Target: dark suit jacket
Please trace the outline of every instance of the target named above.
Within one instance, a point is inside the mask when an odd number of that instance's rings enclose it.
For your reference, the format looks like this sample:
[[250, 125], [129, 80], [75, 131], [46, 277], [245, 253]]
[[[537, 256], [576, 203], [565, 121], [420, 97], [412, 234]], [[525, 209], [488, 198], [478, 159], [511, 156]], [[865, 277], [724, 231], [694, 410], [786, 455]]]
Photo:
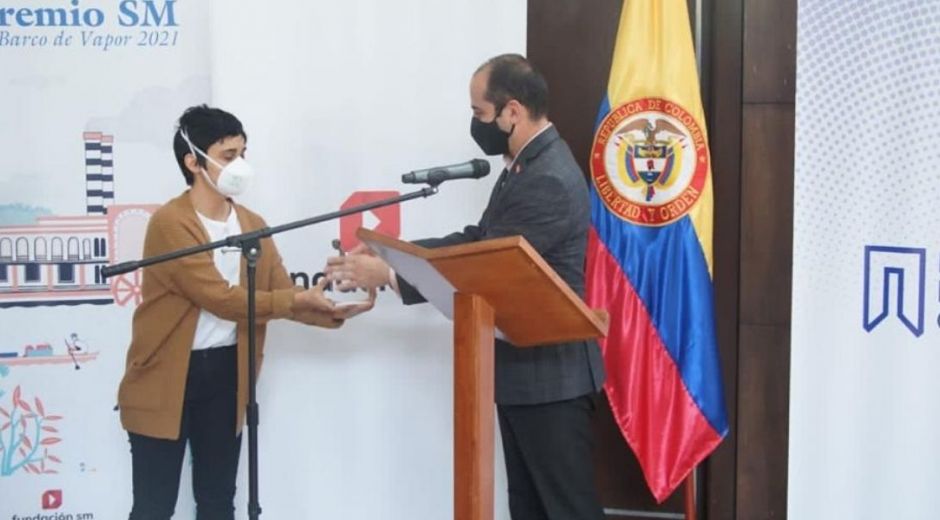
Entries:
[[[586, 181], [570, 150], [553, 126], [541, 133], [522, 150], [513, 166], [513, 172], [503, 171], [479, 223], [441, 238], [418, 240], [416, 244], [426, 247], [440, 247], [506, 236], [522, 235], [573, 290], [582, 297], [584, 293], [584, 263], [588, 229], [590, 224], [590, 206]], [[508, 405], [548, 403], [577, 397], [599, 391], [605, 378], [599, 347], [595, 341], [580, 341], [529, 348], [517, 348], [502, 340], [497, 340], [495, 358], [495, 399], [498, 404]], [[405, 305], [426, 301], [406, 280], [398, 276], [400, 292]]]

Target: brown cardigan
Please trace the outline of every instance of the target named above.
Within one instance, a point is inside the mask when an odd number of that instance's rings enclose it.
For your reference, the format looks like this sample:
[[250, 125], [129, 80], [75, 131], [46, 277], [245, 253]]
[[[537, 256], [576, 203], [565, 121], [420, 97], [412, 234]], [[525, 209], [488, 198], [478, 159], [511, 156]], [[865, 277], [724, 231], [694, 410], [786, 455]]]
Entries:
[[[118, 396], [122, 425], [127, 431], [156, 438], [178, 439], [190, 355], [200, 310], [204, 309], [225, 320], [237, 321], [238, 359], [237, 421], [233, 430], [236, 434], [241, 430], [247, 398], [247, 281], [244, 276], [246, 262], [242, 257], [240, 286], [231, 287], [214, 266], [211, 253], [206, 252], [148, 267], [143, 270], [142, 302], [134, 313], [131, 343], [127, 354], [125, 374], [120, 384]], [[257, 358], [260, 371], [267, 320], [292, 317], [291, 309], [295, 292], [299, 291], [288, 276], [273, 240], [266, 238], [261, 241], [261, 253], [257, 267]], [[148, 224], [143, 253], [146, 257], [209, 242], [209, 237], [198, 218], [187, 191], [168, 202], [154, 213]], [[242, 231], [247, 232], [267, 226], [262, 217], [235, 203], [235, 208]]]

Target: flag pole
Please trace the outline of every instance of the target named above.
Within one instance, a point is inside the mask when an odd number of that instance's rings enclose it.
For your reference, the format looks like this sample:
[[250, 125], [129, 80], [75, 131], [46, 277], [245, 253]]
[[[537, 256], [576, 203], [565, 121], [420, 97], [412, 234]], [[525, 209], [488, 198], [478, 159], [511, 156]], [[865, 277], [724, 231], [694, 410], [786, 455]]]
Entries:
[[[692, 25], [693, 37], [693, 48], [695, 55], [697, 72], [700, 78], [702, 77], [703, 57], [702, 41], [703, 37], [702, 25], [703, 21], [702, 12], [702, 0], [695, 0], [694, 5], [694, 21]], [[697, 520], [696, 490], [696, 482], [697, 466], [694, 466], [685, 481], [684, 491], [685, 513], [685, 520]]]
[[[696, 68], [700, 79], [703, 75], [702, 24], [703, 20], [702, 13], [702, 0], [695, 0], [694, 9], [694, 21], [692, 29], [693, 33], [693, 48], [696, 60]], [[684, 491], [685, 511], [685, 520], [697, 520], [696, 487], [696, 482], [697, 466], [694, 466], [685, 481]]]
[[685, 481], [684, 491], [685, 505], [685, 520], [696, 520], [697, 516], [696, 497], [696, 481], [697, 465], [691, 471]]

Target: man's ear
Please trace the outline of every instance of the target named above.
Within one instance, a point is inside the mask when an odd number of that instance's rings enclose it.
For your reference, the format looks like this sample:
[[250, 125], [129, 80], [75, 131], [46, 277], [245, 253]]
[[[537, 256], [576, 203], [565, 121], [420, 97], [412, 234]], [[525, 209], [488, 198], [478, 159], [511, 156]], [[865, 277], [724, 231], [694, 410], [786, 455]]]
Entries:
[[524, 106], [521, 103], [514, 99], [510, 99], [506, 104], [505, 109], [508, 110], [511, 120], [514, 124], [519, 122], [528, 117], [528, 112]]

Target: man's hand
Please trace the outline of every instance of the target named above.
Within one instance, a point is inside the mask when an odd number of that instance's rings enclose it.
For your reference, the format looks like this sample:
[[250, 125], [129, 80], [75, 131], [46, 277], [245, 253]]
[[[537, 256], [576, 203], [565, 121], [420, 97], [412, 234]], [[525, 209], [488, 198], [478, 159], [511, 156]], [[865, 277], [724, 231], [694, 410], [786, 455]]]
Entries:
[[348, 252], [350, 254], [366, 254], [372, 256], [376, 256], [376, 253], [369, 248], [365, 243], [360, 243]]
[[380, 257], [376, 256], [365, 246], [361, 246], [354, 249], [347, 255], [328, 258], [325, 272], [329, 281], [333, 282], [336, 290], [344, 291], [358, 288], [373, 289], [389, 284], [390, 278], [390, 268]]

